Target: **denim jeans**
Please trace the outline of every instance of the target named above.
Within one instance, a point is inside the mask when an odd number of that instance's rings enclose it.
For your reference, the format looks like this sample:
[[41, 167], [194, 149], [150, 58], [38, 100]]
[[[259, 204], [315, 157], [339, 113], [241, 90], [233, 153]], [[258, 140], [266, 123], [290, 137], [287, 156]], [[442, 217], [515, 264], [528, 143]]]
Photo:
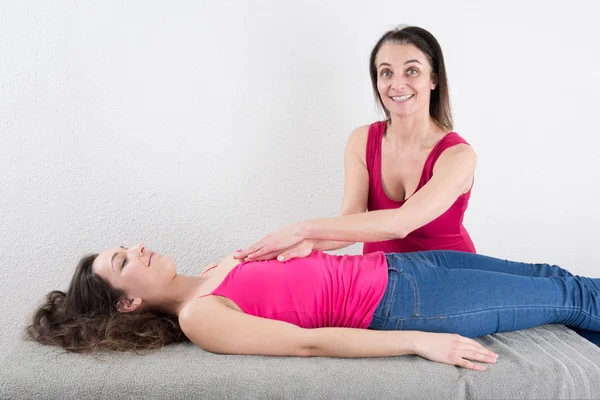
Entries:
[[438, 250], [409, 253], [386, 253], [389, 279], [385, 293], [375, 312], [369, 329], [394, 330], [415, 330], [433, 332], [457, 333], [467, 337], [476, 337], [497, 332], [514, 331], [544, 324], [561, 324], [600, 332], [600, 280], [577, 276], [557, 266], [545, 264], [532, 264], [508, 261], [471, 253]]

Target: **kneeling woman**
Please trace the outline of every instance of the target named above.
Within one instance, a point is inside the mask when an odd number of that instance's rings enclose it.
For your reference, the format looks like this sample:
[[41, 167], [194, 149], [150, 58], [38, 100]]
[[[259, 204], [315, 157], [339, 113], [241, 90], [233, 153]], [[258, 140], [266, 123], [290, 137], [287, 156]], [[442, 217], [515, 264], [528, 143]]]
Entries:
[[68, 292], [52, 291], [27, 330], [31, 338], [45, 344], [59, 345], [71, 351], [89, 351], [106, 348], [118, 350], [157, 348], [173, 342], [190, 340], [201, 348], [215, 353], [296, 356], [369, 357], [416, 354], [427, 359], [482, 371], [484, 366], [474, 362], [495, 363], [498, 356], [470, 338], [492, 333], [523, 329], [543, 324], [562, 324], [600, 332], [600, 280], [576, 276], [557, 266], [512, 262], [469, 253], [446, 251], [386, 254], [380, 252], [357, 256], [336, 256], [314, 251], [310, 256], [281, 263], [276, 260], [241, 262], [232, 255], [209, 267], [198, 277], [177, 274], [172, 258], [138, 245], [131, 248], [117, 248], [83, 258], [75, 271]]

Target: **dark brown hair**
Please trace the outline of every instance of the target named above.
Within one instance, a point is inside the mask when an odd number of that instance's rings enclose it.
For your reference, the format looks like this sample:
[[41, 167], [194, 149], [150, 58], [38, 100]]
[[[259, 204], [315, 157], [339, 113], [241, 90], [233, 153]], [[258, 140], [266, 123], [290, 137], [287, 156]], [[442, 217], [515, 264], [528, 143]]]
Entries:
[[389, 120], [390, 116], [389, 112], [385, 107], [377, 89], [377, 85], [378, 73], [377, 75], [376, 57], [382, 45], [387, 44], [410, 44], [415, 46], [426, 55], [430, 64], [432, 72], [432, 78], [437, 79], [437, 85], [431, 94], [429, 112], [431, 117], [439, 127], [451, 131], [453, 128], [453, 123], [450, 104], [448, 84], [446, 71], [443, 54], [440, 45], [433, 35], [425, 29], [414, 26], [404, 26], [393, 29], [387, 32], [381, 37], [372, 50], [370, 57], [369, 66], [372, 85], [375, 97], [381, 107]]
[[66, 293], [56, 290], [49, 293], [46, 297], [45, 303], [35, 312], [32, 324], [25, 329], [28, 337], [40, 343], [59, 346], [71, 352], [89, 352], [104, 349], [123, 351], [127, 350], [142, 351], [161, 347], [174, 342], [189, 341], [183, 333], [176, 317], [148, 311], [121, 313], [117, 311], [117, 305], [124, 297], [125, 293], [112, 287], [102, 278], [92, 272], [92, 265], [98, 254], [84, 256], [78, 264]]

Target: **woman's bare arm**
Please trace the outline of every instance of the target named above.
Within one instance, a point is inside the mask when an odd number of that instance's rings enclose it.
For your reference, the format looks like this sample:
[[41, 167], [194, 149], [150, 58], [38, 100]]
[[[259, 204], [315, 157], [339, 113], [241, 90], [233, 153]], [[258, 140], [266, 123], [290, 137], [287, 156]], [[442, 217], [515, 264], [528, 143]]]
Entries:
[[381, 210], [332, 218], [309, 220], [298, 225], [299, 233], [304, 239], [339, 240], [347, 240], [368, 242], [375, 241], [382, 241], [406, 237], [411, 232], [432, 221], [448, 210], [458, 197], [462, 195], [471, 185], [476, 164], [476, 155], [469, 145], [457, 145], [445, 151], [437, 162], [435, 171], [431, 179], [419, 190], [406, 201], [403, 206], [397, 209]]
[[411, 232], [432, 221], [449, 209], [456, 199], [467, 191], [472, 183], [476, 162], [476, 155], [469, 145], [460, 144], [446, 150], [437, 161], [432, 178], [406, 201], [403, 206], [397, 209], [381, 210], [329, 218], [308, 220], [288, 226], [265, 237], [236, 256], [240, 258], [247, 257], [251, 259], [273, 258], [304, 240], [323, 241], [373, 242], [404, 238]]
[[[462, 352], [474, 360], [489, 362], [491, 353], [473, 340], [454, 335], [434, 334], [412, 331], [381, 331], [346, 328], [329, 328], [305, 329], [285, 322], [256, 317], [232, 309], [217, 297], [212, 296], [195, 300], [186, 306], [179, 316], [181, 327], [188, 338], [200, 347], [213, 353], [283, 356], [369, 357], [397, 356], [401, 355], [426, 353], [420, 349], [425, 347], [430, 354], [426, 358], [474, 369], [481, 367], [461, 357]], [[441, 350], [432, 350], [433, 345], [422, 346], [422, 341], [433, 338], [438, 347], [442, 344]], [[446, 336], [448, 344], [443, 343]]]
[[[369, 186], [369, 177], [366, 159], [366, 149], [369, 127], [369, 125], [364, 125], [354, 130], [349, 136], [344, 153], [344, 190], [342, 202], [339, 215], [342, 216], [363, 213], [367, 210]], [[306, 257], [313, 250], [328, 251], [341, 249], [356, 243], [352, 241], [328, 240], [309, 239], [295, 245], [288, 249], [270, 254], [263, 255], [260, 259], [271, 259], [276, 257], [281, 261], [286, 261], [292, 258]]]

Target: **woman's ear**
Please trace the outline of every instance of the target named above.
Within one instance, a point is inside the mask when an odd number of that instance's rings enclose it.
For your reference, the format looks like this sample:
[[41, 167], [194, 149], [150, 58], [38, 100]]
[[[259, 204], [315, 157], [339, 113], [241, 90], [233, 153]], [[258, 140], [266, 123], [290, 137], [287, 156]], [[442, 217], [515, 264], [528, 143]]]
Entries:
[[431, 90], [435, 90], [435, 87], [436, 89], [438, 83], [438, 79], [437, 75], [432, 73], [431, 78], [431, 84], [430, 88]]
[[117, 310], [122, 313], [131, 312], [136, 310], [140, 307], [142, 303], [142, 299], [138, 298], [128, 298], [124, 297], [118, 302], [117, 306]]

